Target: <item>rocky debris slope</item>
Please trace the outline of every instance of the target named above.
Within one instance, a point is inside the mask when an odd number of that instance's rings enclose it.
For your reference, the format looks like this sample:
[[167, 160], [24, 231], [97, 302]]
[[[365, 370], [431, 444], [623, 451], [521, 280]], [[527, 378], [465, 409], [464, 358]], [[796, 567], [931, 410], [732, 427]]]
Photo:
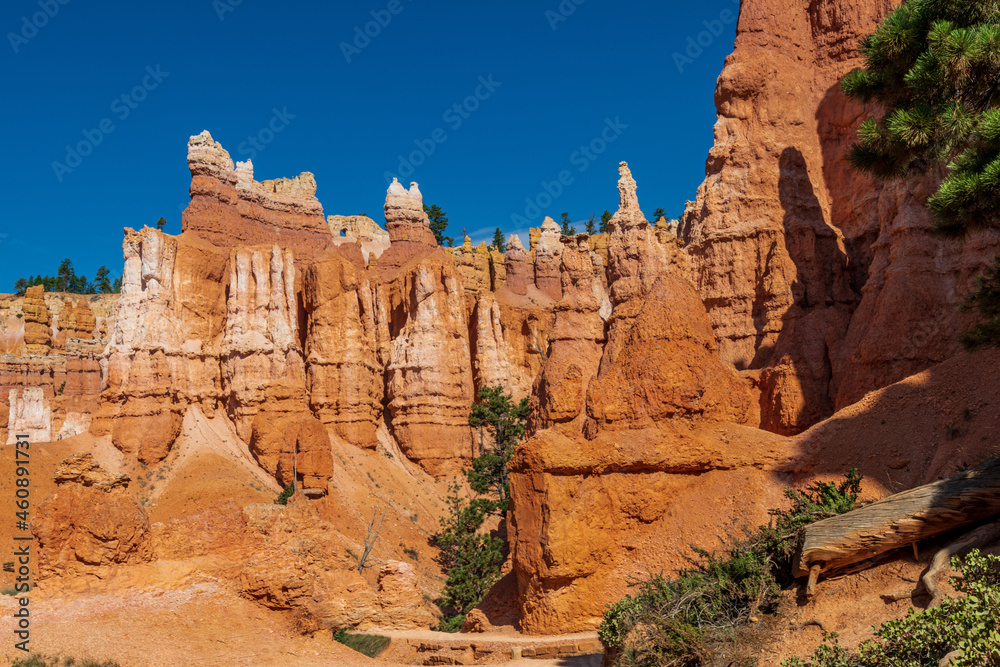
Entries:
[[922, 204], [937, 182], [933, 179], [885, 185], [853, 171], [843, 156], [866, 110], [842, 96], [838, 79], [860, 63], [856, 45], [896, 3], [891, 0], [840, 0], [824, 3], [804, 2], [782, 7], [766, 0], [742, 3], [734, 52], [727, 59], [716, 89], [715, 143], [706, 162], [706, 179], [682, 219], [680, 232], [691, 258], [691, 277], [708, 309], [723, 359], [753, 372], [760, 382], [763, 426], [778, 433], [796, 433], [863, 396], [865, 392], [890, 384], [957, 353], [956, 334], [970, 322], [958, 309], [976, 274], [1000, 251], [1000, 237], [995, 233], [977, 234], [964, 243], [937, 239], [930, 232], [930, 217]]
[[435, 619], [421, 595], [418, 575], [409, 564], [390, 560], [381, 566], [375, 588], [358, 572], [352, 558], [346, 552], [337, 535], [303, 496], [295, 496], [287, 507], [253, 504], [243, 509], [244, 518], [251, 531], [264, 539], [260, 547], [246, 563], [240, 575], [239, 584], [245, 597], [258, 601], [270, 608], [296, 611], [306, 616], [306, 622], [317, 628], [366, 627], [406, 628], [429, 627]]
[[127, 490], [129, 475], [109, 474], [95, 462], [89, 453], [66, 458], [55, 470], [56, 492], [40, 502], [31, 524], [32, 532], [37, 539], [39, 578], [42, 582], [51, 578], [87, 577], [106, 578], [115, 565], [131, 565], [152, 560], [153, 554], [148, 516], [143, 508]]

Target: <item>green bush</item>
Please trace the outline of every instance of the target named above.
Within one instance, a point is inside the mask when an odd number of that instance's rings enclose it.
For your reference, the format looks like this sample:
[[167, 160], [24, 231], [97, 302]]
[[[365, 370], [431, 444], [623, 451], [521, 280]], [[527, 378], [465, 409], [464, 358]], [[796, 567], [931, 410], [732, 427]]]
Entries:
[[938, 607], [922, 610], [909, 609], [905, 618], [888, 622], [874, 630], [875, 638], [862, 643], [857, 652], [850, 652], [838, 644], [836, 633], [824, 634], [824, 642], [807, 661], [792, 657], [781, 664], [786, 667], [908, 667], [937, 666], [943, 657], [954, 651], [961, 653], [949, 664], [953, 667], [980, 667], [1000, 664], [1000, 558], [974, 550], [964, 558], [954, 557], [951, 562], [954, 569], [962, 572], [963, 577], [955, 581], [955, 588], [965, 595], [957, 598], [946, 598]]
[[737, 629], [754, 614], [773, 612], [781, 586], [791, 582], [790, 571], [798, 531], [809, 523], [855, 509], [862, 476], [853, 468], [840, 484], [816, 482], [802, 492], [786, 488], [785, 495], [793, 502], [790, 510], [771, 510], [769, 523], [754, 530], [744, 530], [741, 536], [728, 535], [720, 553], [694, 547], [689, 568], [681, 570], [674, 579], [668, 579], [661, 573], [634, 584], [639, 591], [608, 607], [598, 633], [617, 667], [684, 667], [704, 664], [712, 653], [712, 646], [732, 640]]
[[32, 653], [26, 658], [14, 658], [11, 663], [11, 667], [121, 667], [118, 662], [110, 660], [102, 661], [98, 661], [87, 658], [82, 659], [78, 659], [71, 657], [55, 657]]
[[344, 628], [333, 633], [334, 640], [350, 648], [371, 658], [375, 658], [387, 648], [390, 642], [390, 638], [382, 635], [356, 634], [348, 633]]
[[293, 481], [285, 487], [281, 493], [277, 497], [274, 502], [274, 504], [283, 505], [287, 505], [287, 501], [295, 494], [295, 482]]

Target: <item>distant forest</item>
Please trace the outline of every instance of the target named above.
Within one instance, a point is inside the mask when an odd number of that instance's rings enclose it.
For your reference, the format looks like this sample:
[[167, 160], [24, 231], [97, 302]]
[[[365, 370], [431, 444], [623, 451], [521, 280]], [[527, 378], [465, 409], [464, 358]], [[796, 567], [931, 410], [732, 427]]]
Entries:
[[105, 266], [99, 267], [93, 281], [89, 281], [85, 275], [77, 275], [70, 259], [66, 258], [60, 264], [55, 276], [45, 275], [32, 276], [19, 278], [14, 284], [14, 292], [23, 296], [29, 286], [43, 285], [46, 292], [63, 292], [79, 294], [100, 294], [119, 293], [121, 289], [121, 277], [112, 280], [110, 272]]

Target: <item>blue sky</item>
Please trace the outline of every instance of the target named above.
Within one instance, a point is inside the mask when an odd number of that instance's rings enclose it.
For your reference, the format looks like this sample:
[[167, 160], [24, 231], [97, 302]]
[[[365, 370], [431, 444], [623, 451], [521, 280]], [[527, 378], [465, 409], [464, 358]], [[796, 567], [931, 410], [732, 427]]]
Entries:
[[18, 276], [54, 272], [63, 256], [90, 278], [102, 263], [120, 275], [122, 229], [168, 220], [167, 232], [179, 234], [181, 211], [188, 201], [187, 139], [207, 128], [237, 161], [252, 157], [257, 180], [314, 172], [326, 215], [367, 213], [381, 224], [387, 178], [418, 181], [426, 202], [440, 205], [452, 219], [448, 233], [459, 240], [464, 227], [477, 243], [497, 228], [516, 233], [567, 210], [576, 221], [617, 207], [617, 163], [627, 159], [639, 184], [639, 201], [648, 215], [659, 206], [675, 218], [703, 178], [705, 157], [712, 143], [715, 81], [733, 44], [738, 2], [723, 0], [683, 3], [595, 0], [551, 0], [481, 3], [417, 0], [269, 3], [262, 0], [192, 0], [88, 3], [81, 0], [7, 0], [0, 11], [1, 113], [6, 136], [2, 174], [5, 207], [0, 216], [0, 291], [9, 291]]

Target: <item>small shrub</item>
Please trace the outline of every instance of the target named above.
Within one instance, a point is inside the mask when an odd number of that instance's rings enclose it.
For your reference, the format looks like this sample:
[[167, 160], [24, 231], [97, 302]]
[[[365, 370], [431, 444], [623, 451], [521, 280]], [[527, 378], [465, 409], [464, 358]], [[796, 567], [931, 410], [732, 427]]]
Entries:
[[943, 657], [956, 650], [961, 653], [949, 664], [953, 667], [978, 667], [1000, 664], [1000, 557], [982, 554], [976, 549], [964, 558], [954, 557], [951, 562], [953, 569], [962, 571], [962, 578], [956, 579], [955, 586], [964, 596], [956, 598], [947, 598], [937, 607], [921, 610], [909, 609], [905, 618], [887, 622], [874, 631], [875, 638], [863, 642], [856, 652], [850, 652], [838, 645], [836, 633], [824, 634], [824, 642], [807, 661], [792, 657], [781, 664], [786, 667], [881, 667], [937, 665]]
[[420, 553], [414, 548], [410, 547], [404, 549], [404, 553], [409, 557], [414, 560], [419, 560]]
[[375, 658], [387, 648], [390, 642], [390, 638], [385, 636], [364, 634], [356, 634], [348, 633], [345, 628], [334, 632], [333, 635], [334, 640], [370, 658]]
[[0, 594], [12, 596], [16, 596], [18, 592], [15, 587], [6, 587], [0, 590]]
[[287, 505], [288, 500], [295, 494], [295, 482], [293, 481], [285, 487], [281, 493], [277, 497], [274, 502], [274, 504], [281, 505]]
[[111, 660], [99, 661], [87, 658], [82, 659], [78, 659], [71, 657], [54, 657], [41, 654], [32, 653], [26, 658], [14, 658], [11, 663], [11, 667], [122, 667], [118, 662]]
[[855, 509], [862, 476], [853, 468], [839, 484], [816, 481], [804, 491], [786, 489], [785, 494], [792, 502], [790, 510], [771, 510], [769, 523], [754, 530], [745, 529], [742, 536], [728, 535], [720, 553], [695, 547], [689, 568], [680, 571], [674, 579], [668, 579], [661, 573], [633, 584], [639, 591], [608, 607], [598, 633], [617, 667], [692, 666], [705, 663], [712, 653], [712, 646], [732, 640], [737, 629], [754, 614], [773, 612], [781, 586], [791, 582], [790, 571], [798, 532], [807, 524]]
[[996, 257], [993, 265], [986, 270], [983, 275], [976, 278], [974, 291], [967, 298], [962, 307], [963, 311], [978, 310], [982, 321], [960, 336], [960, 341], [965, 348], [971, 351], [987, 347], [1000, 345], [1000, 257]]

